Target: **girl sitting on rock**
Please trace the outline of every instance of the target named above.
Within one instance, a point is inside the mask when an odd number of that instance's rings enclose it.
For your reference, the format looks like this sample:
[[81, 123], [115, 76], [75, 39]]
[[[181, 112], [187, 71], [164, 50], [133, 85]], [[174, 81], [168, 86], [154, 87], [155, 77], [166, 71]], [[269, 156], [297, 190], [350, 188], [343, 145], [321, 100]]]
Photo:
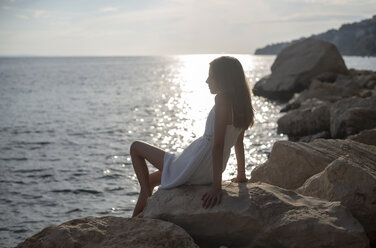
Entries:
[[[215, 104], [208, 115], [204, 134], [193, 142], [182, 152], [178, 154], [169, 153], [149, 144], [139, 141], [133, 142], [130, 148], [131, 157], [134, 169], [141, 187], [139, 197], [132, 216], [137, 216], [144, 210], [147, 200], [152, 194], [154, 187], [160, 185], [159, 189], [169, 189], [185, 184], [212, 184], [211, 190], [202, 196], [202, 205], [205, 209], [221, 203], [221, 191], [222, 173], [225, 169], [232, 146], [234, 146], [238, 165], [237, 177], [232, 179], [233, 182], [246, 182], [244, 149], [243, 140], [245, 130], [252, 126], [254, 122], [254, 117], [249, 86], [241, 64], [235, 57], [223, 56], [213, 60], [210, 64], [209, 75], [206, 81], [212, 94], [215, 94]], [[156, 172], [149, 174], [145, 159], [157, 168]]]

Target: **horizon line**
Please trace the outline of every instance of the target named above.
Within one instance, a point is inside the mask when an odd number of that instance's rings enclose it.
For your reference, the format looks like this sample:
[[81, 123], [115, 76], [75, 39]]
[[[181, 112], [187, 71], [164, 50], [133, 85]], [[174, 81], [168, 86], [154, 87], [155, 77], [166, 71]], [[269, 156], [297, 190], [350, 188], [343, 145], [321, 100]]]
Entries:
[[112, 57], [170, 57], [179, 56], [200, 55], [222, 55], [220, 54], [227, 55], [244, 55], [265, 56], [276, 56], [274, 55], [262, 55], [264, 54], [257, 55], [253, 53], [226, 53], [222, 52], [220, 53], [191, 53], [169, 54], [144, 54], [146, 55], [140, 54], [116, 55], [63, 55], [1, 55], [0, 53], [0, 58], [39, 58], [46, 57], [44, 58], [61, 57]]
[[[268, 56], [278, 56], [278, 54], [268, 54], [234, 53], [187, 53], [183, 54], [169, 54], [161, 55], [163, 54], [149, 55], [0, 55], [0, 58], [109, 58], [136, 57], [176, 57], [181, 56], [202, 55], [240, 55], [261, 56], [259, 57]], [[365, 58], [363, 57], [372, 58], [376, 58], [376, 56], [371, 56], [367, 55], [363, 56], [359, 55], [343, 55], [341, 54], [342, 57], [360, 57]]]

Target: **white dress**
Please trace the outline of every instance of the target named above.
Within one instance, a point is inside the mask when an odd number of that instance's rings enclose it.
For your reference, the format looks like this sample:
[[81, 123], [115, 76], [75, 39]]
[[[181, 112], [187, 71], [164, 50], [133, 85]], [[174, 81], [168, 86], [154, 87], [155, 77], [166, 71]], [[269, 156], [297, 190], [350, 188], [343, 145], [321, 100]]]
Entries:
[[[183, 184], [210, 184], [213, 180], [212, 149], [214, 141], [215, 108], [214, 105], [208, 115], [205, 128], [204, 134], [193, 142], [179, 154], [175, 154], [166, 152], [164, 156], [164, 161], [162, 173], [160, 189], [166, 189], [176, 187]], [[232, 146], [234, 146], [240, 133], [243, 129], [234, 127], [232, 123], [226, 126], [225, 138], [223, 156], [223, 171], [225, 170], [227, 162], [229, 158]]]

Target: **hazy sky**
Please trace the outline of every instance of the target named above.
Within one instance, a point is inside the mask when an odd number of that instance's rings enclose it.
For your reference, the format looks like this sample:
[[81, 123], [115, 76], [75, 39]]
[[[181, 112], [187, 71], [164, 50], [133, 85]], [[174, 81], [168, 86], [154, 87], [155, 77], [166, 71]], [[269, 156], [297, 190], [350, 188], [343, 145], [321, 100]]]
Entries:
[[341, 24], [354, 22], [369, 18], [376, 14], [376, 0], [215, 0], [63, 0], [59, 1], [47, 0], [0, 0], [0, 55], [60, 55], [64, 56], [77, 55], [150, 55], [208, 53], [253, 53], [255, 49], [267, 44], [294, 39], [325, 31], [332, 28], [338, 28]]

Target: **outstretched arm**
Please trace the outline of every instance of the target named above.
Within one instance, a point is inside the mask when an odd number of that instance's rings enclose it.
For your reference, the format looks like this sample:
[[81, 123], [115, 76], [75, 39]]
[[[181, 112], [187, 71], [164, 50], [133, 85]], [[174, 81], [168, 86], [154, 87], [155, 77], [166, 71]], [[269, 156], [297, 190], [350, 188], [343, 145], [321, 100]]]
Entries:
[[235, 182], [247, 182], [247, 179], [245, 173], [245, 164], [244, 145], [243, 141], [244, 137], [244, 134], [245, 130], [243, 130], [239, 135], [237, 141], [235, 145], [235, 152], [237, 160], [237, 177], [234, 178], [230, 181]]
[[223, 153], [225, 137], [226, 127], [226, 114], [229, 106], [224, 97], [218, 94], [215, 98], [215, 114], [214, 137], [214, 142], [212, 150], [213, 172], [213, 181], [212, 186], [212, 190], [203, 195], [202, 199], [204, 208], [213, 207], [221, 202], [221, 195], [222, 189], [221, 185], [222, 181], [223, 161]]

